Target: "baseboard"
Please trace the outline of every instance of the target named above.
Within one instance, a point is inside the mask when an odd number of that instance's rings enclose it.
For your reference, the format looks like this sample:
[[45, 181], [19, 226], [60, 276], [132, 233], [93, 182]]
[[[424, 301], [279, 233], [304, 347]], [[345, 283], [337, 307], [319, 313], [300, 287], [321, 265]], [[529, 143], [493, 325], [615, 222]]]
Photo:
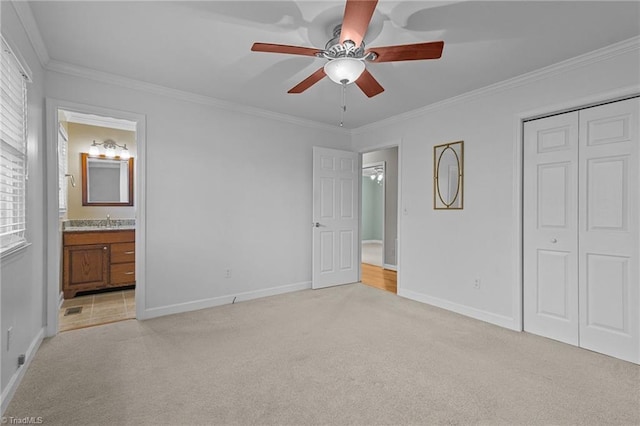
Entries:
[[307, 289], [311, 289], [311, 282], [309, 281], [253, 291], [239, 293], [206, 299], [202, 299], [194, 301], [146, 309], [142, 318], [137, 318], [143, 320], [168, 315], [192, 311], [255, 299]]
[[397, 265], [387, 264], [383, 264], [383, 268], [386, 269], [394, 271], [397, 271]]
[[516, 326], [513, 318], [493, 313], [464, 305], [459, 304], [413, 291], [398, 288], [398, 295], [409, 299], [424, 303], [444, 309], [463, 315], [516, 331], [522, 331]]
[[64, 301], [64, 293], [62, 292], [60, 292], [59, 297], [58, 309], [61, 309]]
[[16, 370], [7, 385], [5, 389], [2, 390], [1, 402], [1, 412], [4, 413], [22, 380], [34, 356], [43, 340], [45, 332], [45, 328], [41, 328], [29, 346], [25, 354], [25, 363]]
[[381, 240], [362, 240], [362, 243], [365, 244], [370, 244], [374, 243], [377, 244], [381, 244], [384, 242]]

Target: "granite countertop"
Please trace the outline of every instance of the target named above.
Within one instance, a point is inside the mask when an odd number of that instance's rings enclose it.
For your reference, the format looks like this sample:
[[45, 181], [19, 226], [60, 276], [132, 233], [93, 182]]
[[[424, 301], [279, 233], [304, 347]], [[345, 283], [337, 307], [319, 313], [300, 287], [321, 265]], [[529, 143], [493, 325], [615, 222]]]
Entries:
[[109, 226], [107, 226], [107, 219], [75, 219], [73, 220], [67, 220], [62, 222], [62, 228], [63, 232], [75, 232], [98, 231], [108, 231], [131, 230], [135, 230], [135, 219], [113, 219], [109, 220]]

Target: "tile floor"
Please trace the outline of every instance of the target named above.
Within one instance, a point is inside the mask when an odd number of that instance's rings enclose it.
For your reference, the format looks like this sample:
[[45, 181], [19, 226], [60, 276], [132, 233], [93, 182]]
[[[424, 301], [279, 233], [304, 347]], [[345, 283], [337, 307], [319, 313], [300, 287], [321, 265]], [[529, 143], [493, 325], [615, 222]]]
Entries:
[[[135, 318], [135, 290], [131, 289], [75, 297], [64, 301], [59, 312], [59, 327], [60, 331], [65, 331], [104, 324], [112, 322]], [[80, 313], [71, 314], [65, 315], [67, 309], [81, 307], [82, 309]]]

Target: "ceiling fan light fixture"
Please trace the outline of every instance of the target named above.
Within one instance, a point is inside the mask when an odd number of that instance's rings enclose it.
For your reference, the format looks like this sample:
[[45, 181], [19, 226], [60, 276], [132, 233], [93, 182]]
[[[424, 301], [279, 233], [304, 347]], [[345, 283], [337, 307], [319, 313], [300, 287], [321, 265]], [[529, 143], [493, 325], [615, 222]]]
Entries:
[[362, 60], [354, 58], [347, 57], [345, 58], [339, 58], [331, 60], [324, 66], [324, 70], [327, 76], [333, 81], [338, 84], [350, 84], [356, 81], [365, 70], [365, 65]]

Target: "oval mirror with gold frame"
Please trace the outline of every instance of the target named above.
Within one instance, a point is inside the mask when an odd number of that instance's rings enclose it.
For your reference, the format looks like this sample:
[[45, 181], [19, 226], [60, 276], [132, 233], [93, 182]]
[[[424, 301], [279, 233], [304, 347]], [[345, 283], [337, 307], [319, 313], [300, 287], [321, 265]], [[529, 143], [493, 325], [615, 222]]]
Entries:
[[434, 146], [434, 209], [442, 209], [446, 210], [459, 209], [463, 209], [463, 141], [458, 141], [445, 144]]

